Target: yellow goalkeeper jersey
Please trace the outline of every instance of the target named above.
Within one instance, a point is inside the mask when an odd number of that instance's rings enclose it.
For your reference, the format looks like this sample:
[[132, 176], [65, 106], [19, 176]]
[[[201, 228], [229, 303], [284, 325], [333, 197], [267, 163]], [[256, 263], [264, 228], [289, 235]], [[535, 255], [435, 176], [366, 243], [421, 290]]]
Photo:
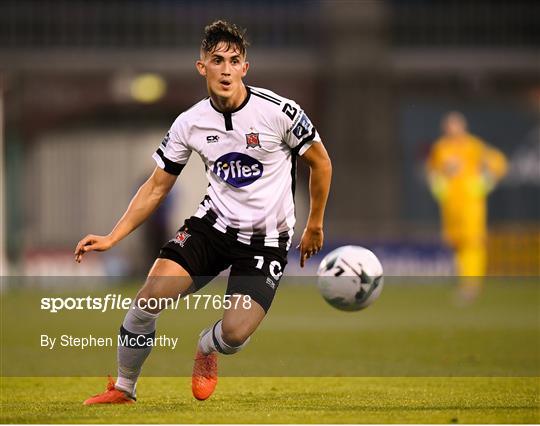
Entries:
[[453, 246], [484, 238], [486, 233], [486, 197], [495, 184], [506, 172], [507, 165], [505, 156], [498, 150], [490, 146], [478, 138], [468, 133], [457, 136], [443, 136], [435, 142], [427, 162], [427, 169], [429, 176], [431, 189], [440, 204], [442, 216], [443, 234], [446, 240]]

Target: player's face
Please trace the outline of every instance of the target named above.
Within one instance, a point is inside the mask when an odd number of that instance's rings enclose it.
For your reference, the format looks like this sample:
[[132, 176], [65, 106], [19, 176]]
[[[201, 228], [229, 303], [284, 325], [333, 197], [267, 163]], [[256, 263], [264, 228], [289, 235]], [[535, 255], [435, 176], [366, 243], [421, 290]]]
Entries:
[[442, 124], [443, 132], [447, 135], [451, 137], [455, 137], [460, 136], [465, 133], [467, 129], [466, 122], [464, 118], [461, 114], [451, 113], [446, 116]]
[[199, 73], [206, 78], [208, 88], [210, 95], [214, 95], [224, 99], [230, 99], [243, 95], [243, 89], [242, 78], [246, 75], [249, 65], [245, 58], [232, 46], [227, 50], [227, 43], [219, 43], [213, 52], [205, 53], [196, 64]]

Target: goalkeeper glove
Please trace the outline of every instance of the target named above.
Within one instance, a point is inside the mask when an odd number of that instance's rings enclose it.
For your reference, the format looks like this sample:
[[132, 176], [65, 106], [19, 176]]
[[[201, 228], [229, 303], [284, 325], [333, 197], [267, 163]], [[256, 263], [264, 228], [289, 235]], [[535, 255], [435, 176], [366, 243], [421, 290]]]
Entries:
[[442, 202], [446, 198], [448, 187], [448, 182], [446, 178], [442, 176], [438, 175], [432, 175], [429, 180], [430, 185], [430, 189], [433, 196], [438, 202]]

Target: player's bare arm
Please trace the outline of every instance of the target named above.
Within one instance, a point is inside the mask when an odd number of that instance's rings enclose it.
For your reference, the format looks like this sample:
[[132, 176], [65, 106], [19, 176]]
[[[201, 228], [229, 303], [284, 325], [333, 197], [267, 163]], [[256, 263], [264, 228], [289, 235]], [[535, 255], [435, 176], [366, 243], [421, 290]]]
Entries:
[[128, 235], [147, 219], [156, 209], [168, 194], [177, 179], [176, 175], [169, 174], [157, 166], [154, 171], [147, 181], [141, 186], [136, 194], [132, 199], [126, 211], [109, 235], [101, 236], [89, 234], [79, 241], [74, 252], [76, 262], [80, 263], [84, 254], [91, 251], [106, 251]]
[[310, 179], [309, 183], [310, 199], [310, 210], [305, 230], [302, 235], [301, 242], [297, 248], [300, 250], [300, 264], [302, 268], [306, 260], [321, 250], [324, 240], [323, 225], [325, 208], [327, 201], [330, 187], [332, 171], [331, 161], [325, 148], [322, 143], [315, 143], [300, 157], [310, 166]]

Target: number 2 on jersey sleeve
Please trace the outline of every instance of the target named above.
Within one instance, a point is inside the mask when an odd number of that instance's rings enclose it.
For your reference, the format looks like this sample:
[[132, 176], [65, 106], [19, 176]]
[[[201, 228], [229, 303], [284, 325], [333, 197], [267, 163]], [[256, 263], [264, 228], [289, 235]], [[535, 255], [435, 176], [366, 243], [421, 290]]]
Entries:
[[295, 119], [297, 112], [298, 114], [298, 109], [292, 106], [288, 103], [286, 103], [283, 108], [282, 110], [290, 119], [294, 121], [294, 117]]

